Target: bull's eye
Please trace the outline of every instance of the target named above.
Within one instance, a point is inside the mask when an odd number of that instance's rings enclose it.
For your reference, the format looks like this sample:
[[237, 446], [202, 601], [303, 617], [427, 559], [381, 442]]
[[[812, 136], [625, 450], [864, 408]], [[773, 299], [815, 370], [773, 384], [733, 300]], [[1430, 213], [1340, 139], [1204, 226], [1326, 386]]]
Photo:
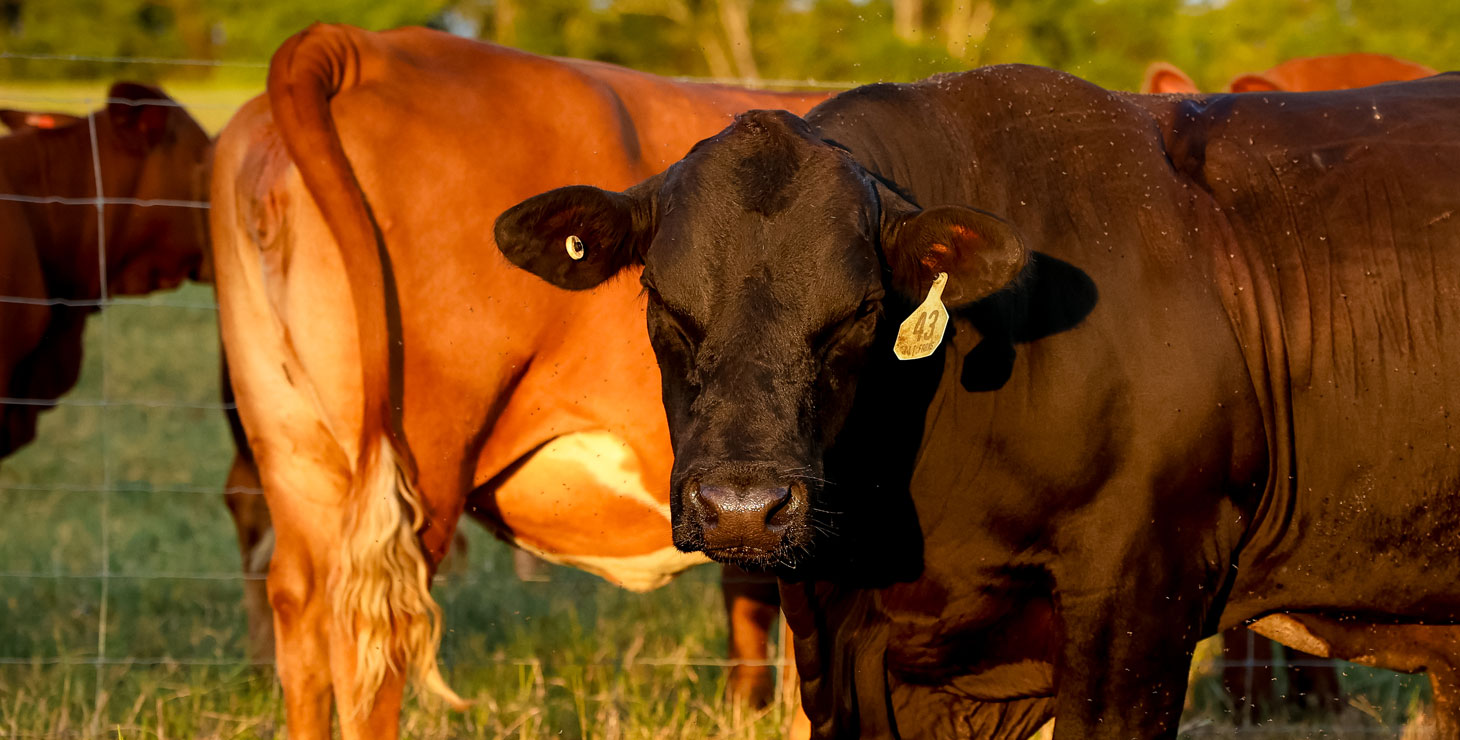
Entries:
[[667, 304], [653, 287], [646, 284], [645, 288], [648, 296], [648, 309], [651, 339], [666, 332], [676, 338], [686, 349], [690, 349], [703, 339], [703, 333], [693, 319], [673, 309]]
[[834, 348], [855, 329], [871, 319], [881, 308], [881, 299], [868, 299], [859, 304], [857, 308], [840, 318], [825, 325], [811, 338], [811, 345], [814, 350], [824, 355]]

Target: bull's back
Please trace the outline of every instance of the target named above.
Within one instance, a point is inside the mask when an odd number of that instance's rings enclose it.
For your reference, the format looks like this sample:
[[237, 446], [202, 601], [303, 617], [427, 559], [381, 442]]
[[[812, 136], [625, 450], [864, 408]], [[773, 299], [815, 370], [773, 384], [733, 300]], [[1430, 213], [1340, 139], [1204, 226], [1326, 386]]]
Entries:
[[[1438, 572], [1460, 576], [1460, 561], [1448, 546], [1460, 521], [1460, 459], [1453, 451], [1460, 438], [1449, 417], [1460, 404], [1460, 378], [1453, 363], [1460, 354], [1460, 170], [1460, 76], [1335, 94], [1295, 95], [1256, 94], [1219, 100], [1200, 115], [1205, 162], [1195, 174], [1224, 210], [1235, 235], [1234, 255], [1251, 275], [1228, 300], [1253, 303], [1262, 317], [1263, 346], [1244, 349], [1267, 354], [1267, 377], [1258, 379], [1275, 387], [1276, 448], [1292, 460], [1273, 474], [1290, 478], [1293, 507], [1278, 506], [1273, 515], [1284, 517], [1290, 568], [1351, 569], [1356, 555], [1376, 572], [1419, 560]], [[1402, 578], [1381, 579], [1394, 607], [1424, 600], [1420, 592], [1406, 592]]]

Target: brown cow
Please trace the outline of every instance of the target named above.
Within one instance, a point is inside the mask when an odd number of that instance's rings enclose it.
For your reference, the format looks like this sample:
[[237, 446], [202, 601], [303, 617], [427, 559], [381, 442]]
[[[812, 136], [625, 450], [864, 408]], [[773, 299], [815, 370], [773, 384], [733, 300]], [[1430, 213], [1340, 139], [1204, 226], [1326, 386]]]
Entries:
[[[1296, 92], [1349, 89], [1394, 81], [1412, 80], [1433, 75], [1437, 71], [1423, 65], [1382, 54], [1364, 53], [1342, 54], [1292, 59], [1261, 73], [1241, 75], [1228, 84], [1227, 92], [1283, 91]], [[1140, 90], [1147, 93], [1199, 93], [1194, 81], [1180, 69], [1166, 62], [1155, 62], [1148, 67]]]
[[242, 418], [275, 523], [275, 552], [268, 579], [291, 738], [328, 738], [332, 688], [345, 737], [395, 737], [404, 676], [409, 670], [456, 704], [435, 668], [440, 615], [427, 586], [464, 509], [515, 545], [636, 589], [653, 588], [702, 558], [675, 551], [669, 538], [667, 482], [671, 461], [657, 373], [644, 333], [637, 285], [625, 280], [592, 293], [567, 294], [510, 268], [491, 245], [492, 222], [506, 206], [535, 192], [578, 180], [619, 188], [657, 171], [746, 108], [769, 106], [803, 111], [825, 96], [761, 92], [673, 81], [600, 63], [550, 59], [415, 28], [373, 34], [341, 26], [315, 26], [288, 41], [273, 58], [267, 95], [245, 105], [218, 139], [212, 217], [222, 332]]
[[[96, 198], [98, 166], [104, 197], [190, 201], [200, 200], [200, 168], [209, 156], [208, 136], [185, 111], [155, 87], [123, 82], [110, 88], [108, 107], [86, 118], [56, 113], [0, 112], [0, 118], [17, 132], [0, 139], [0, 192], [26, 200], [0, 200], [0, 363], [0, 439], [0, 459], [34, 439], [37, 414], [74, 385], [80, 372], [84, 321], [105, 296], [140, 294], [174, 287], [188, 276], [198, 277], [204, 258], [207, 233], [199, 210], [187, 207], [108, 204], [99, 230], [94, 204], [74, 201]], [[105, 239], [105, 292], [100, 267], [98, 231]], [[93, 120], [98, 165], [92, 157], [93, 125]]]
[[[1314, 663], [1317, 658], [1298, 651], [1288, 652], [1289, 693], [1279, 697], [1272, 662], [1276, 648], [1245, 630], [1233, 629], [1222, 634], [1224, 660], [1223, 683], [1235, 703], [1239, 722], [1244, 724], [1261, 721], [1266, 709], [1284, 702], [1301, 702], [1312, 708], [1331, 709], [1340, 704], [1337, 674], [1333, 667]], [[1416, 79], [1436, 74], [1431, 68], [1387, 55], [1366, 53], [1351, 53], [1289, 60], [1262, 73], [1240, 75], [1227, 86], [1230, 92], [1284, 91], [1297, 92], [1348, 89], [1387, 82]], [[1198, 88], [1188, 75], [1170, 63], [1156, 62], [1147, 67], [1141, 92], [1158, 93], [1198, 93]]]

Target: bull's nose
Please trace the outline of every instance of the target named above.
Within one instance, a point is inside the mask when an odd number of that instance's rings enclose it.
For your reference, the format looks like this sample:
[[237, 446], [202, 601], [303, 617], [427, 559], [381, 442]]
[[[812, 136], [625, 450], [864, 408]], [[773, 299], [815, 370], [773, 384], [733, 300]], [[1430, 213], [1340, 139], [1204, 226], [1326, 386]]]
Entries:
[[767, 550], [774, 549], [780, 542], [783, 531], [790, 520], [793, 507], [790, 486], [739, 486], [704, 484], [697, 487], [696, 497], [702, 516], [702, 522], [706, 544], [709, 549], [747, 548]]

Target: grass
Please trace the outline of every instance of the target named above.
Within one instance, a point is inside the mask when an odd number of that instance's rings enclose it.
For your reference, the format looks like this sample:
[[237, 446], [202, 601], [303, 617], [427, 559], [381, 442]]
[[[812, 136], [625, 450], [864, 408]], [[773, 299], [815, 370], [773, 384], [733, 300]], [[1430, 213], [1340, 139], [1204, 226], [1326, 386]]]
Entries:
[[[83, 378], [65, 405], [43, 414], [37, 442], [0, 465], [0, 728], [0, 738], [277, 738], [284, 733], [281, 694], [270, 671], [245, 664], [241, 581], [232, 528], [218, 493], [231, 460], [231, 445], [218, 401], [216, 316], [207, 287], [189, 286], [138, 304], [114, 305], [89, 322]], [[510, 552], [477, 528], [466, 526], [471, 552], [465, 571], [447, 578], [437, 589], [448, 627], [442, 652], [449, 681], [476, 704], [467, 712], [453, 713], [431, 699], [411, 699], [402, 718], [404, 736], [415, 738], [578, 738], [648, 740], [780, 737], [782, 710], [745, 714], [722, 703], [725, 670], [709, 664], [723, 656], [725, 629], [715, 571], [701, 567], [650, 595], [629, 594], [581, 573], [556, 568], [548, 583], [522, 583], [512, 575]], [[1239, 732], [1226, 717], [1231, 704], [1211, 670], [1198, 671], [1184, 725], [1187, 737], [1396, 737], [1399, 725], [1427, 701], [1423, 680], [1350, 666], [1342, 679], [1357, 707], [1336, 716], [1294, 716]], [[80, 98], [102, 96], [105, 85], [5, 85], [0, 86], [0, 105], [52, 110], [85, 110]], [[212, 132], [256, 89], [179, 86], [167, 86]]]
[[[205, 287], [191, 286], [140, 305], [115, 305], [90, 320], [83, 378], [64, 406], [43, 414], [37, 442], [0, 465], [0, 612], [0, 737], [117, 737], [266, 738], [279, 736], [283, 728], [281, 696], [270, 672], [243, 664], [245, 629], [238, 555], [220, 490], [233, 453], [218, 401], [216, 315]], [[479, 529], [469, 525], [469, 565], [438, 588], [448, 628], [442, 653], [454, 687], [480, 702], [467, 713], [453, 713], [432, 700], [412, 701], [402, 721], [409, 738], [741, 738], [777, 736], [782, 712], [738, 713], [721, 703], [725, 669], [701, 664], [722, 659], [725, 630], [715, 570], [699, 568], [658, 592], [637, 596], [575, 571], [556, 569], [547, 583], [522, 583], [513, 576], [509, 551]], [[104, 614], [105, 653], [98, 652]]]

